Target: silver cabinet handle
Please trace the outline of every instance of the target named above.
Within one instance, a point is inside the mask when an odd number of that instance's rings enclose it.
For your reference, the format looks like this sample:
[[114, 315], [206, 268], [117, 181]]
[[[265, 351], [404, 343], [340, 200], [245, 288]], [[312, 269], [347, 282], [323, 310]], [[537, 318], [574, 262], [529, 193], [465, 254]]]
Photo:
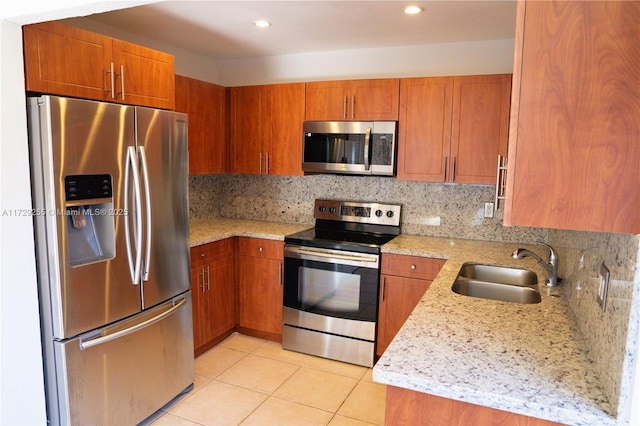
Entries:
[[262, 152], [260, 152], [259, 155], [259, 174], [262, 174]]
[[452, 165], [451, 182], [455, 182], [456, 172], [456, 156], [453, 156], [452, 161]]
[[447, 182], [447, 173], [448, 157], [445, 156], [444, 159], [444, 166], [443, 164], [444, 170], [444, 182]]
[[122, 90], [121, 95], [122, 93], [122, 100], [125, 100], [125, 91], [124, 72], [124, 65], [121, 65], [120, 68], [121, 89]]
[[347, 119], [347, 98], [346, 94], [343, 98], [343, 118], [346, 119]]
[[207, 266], [206, 270], [207, 274], [207, 281], [206, 279], [207, 290], [211, 291], [210, 273], [210, 266]]
[[267, 151], [265, 154], [265, 174], [269, 175], [269, 155]]
[[351, 99], [351, 119], [355, 119], [355, 96], [352, 96]]
[[123, 330], [108, 335], [85, 341], [80, 340], [80, 349], [83, 350], [108, 342], [138, 331], [166, 318], [172, 314], [186, 303], [187, 298], [182, 298], [179, 302], [175, 304], [168, 310], [150, 319]]
[[201, 277], [201, 283], [199, 286], [201, 289], [203, 294], [205, 291], [205, 269], [206, 268], [202, 267], [200, 272], [199, 277]]
[[110, 61], [110, 68], [108, 72], [110, 75], [111, 90], [111, 95], [112, 99], [116, 99], [115, 88], [115, 82], [114, 63]]

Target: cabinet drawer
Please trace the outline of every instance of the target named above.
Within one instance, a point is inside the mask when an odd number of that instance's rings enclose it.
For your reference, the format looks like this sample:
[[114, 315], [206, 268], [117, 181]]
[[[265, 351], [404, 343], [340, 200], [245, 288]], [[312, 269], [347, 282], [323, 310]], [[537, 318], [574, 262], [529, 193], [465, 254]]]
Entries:
[[191, 267], [197, 267], [217, 259], [228, 257], [232, 255], [232, 250], [233, 246], [231, 237], [223, 240], [192, 247], [190, 248], [191, 262]]
[[437, 259], [413, 256], [390, 254], [382, 254], [382, 274], [401, 276], [411, 278], [433, 280], [439, 272], [446, 261], [442, 259]]
[[274, 240], [250, 238], [246, 237], [241, 237], [239, 241], [239, 254], [242, 256], [249, 256], [273, 259], [278, 260], [282, 260], [284, 256], [284, 244], [282, 241]]

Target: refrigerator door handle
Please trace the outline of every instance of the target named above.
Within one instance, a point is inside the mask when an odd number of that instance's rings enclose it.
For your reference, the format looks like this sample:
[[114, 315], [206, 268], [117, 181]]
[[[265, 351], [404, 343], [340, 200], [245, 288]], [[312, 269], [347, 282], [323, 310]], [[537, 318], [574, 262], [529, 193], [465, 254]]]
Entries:
[[145, 148], [142, 146], [138, 148], [142, 167], [142, 173], [144, 185], [145, 197], [146, 231], [145, 235], [146, 239], [145, 255], [141, 275], [141, 281], [147, 281], [149, 276], [149, 267], [151, 256], [151, 241], [152, 237], [151, 232], [152, 228], [151, 223], [151, 205], [148, 168], [147, 164]]
[[135, 148], [130, 146], [127, 150], [127, 158], [125, 168], [124, 191], [124, 211], [131, 212], [129, 205], [129, 187], [130, 189], [129, 177], [132, 173], [134, 186], [134, 206], [133, 210], [134, 216], [134, 243], [136, 250], [136, 256], [134, 264], [131, 242], [131, 235], [128, 214], [124, 222], [125, 238], [126, 242], [127, 256], [133, 285], [138, 285], [141, 271], [142, 255], [142, 251], [139, 247], [142, 237], [142, 214], [140, 206], [140, 183], [138, 166], [137, 164]]
[[169, 316], [186, 304], [188, 299], [183, 298], [176, 303], [169, 309], [161, 313], [154, 317], [128, 328], [104, 336], [84, 341], [81, 337], [80, 342], [80, 349], [83, 350], [117, 339], [136, 332], [153, 324], [160, 321]]

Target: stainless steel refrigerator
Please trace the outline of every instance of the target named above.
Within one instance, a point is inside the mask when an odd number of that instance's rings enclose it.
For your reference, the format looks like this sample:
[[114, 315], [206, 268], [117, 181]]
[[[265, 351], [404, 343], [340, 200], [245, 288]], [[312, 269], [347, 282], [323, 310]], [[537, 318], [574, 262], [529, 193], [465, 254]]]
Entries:
[[50, 424], [89, 425], [127, 425], [139, 423], [179, 394], [193, 388], [194, 370], [189, 258], [187, 116], [169, 111], [51, 96], [28, 97], [28, 115], [38, 279], [48, 418]]

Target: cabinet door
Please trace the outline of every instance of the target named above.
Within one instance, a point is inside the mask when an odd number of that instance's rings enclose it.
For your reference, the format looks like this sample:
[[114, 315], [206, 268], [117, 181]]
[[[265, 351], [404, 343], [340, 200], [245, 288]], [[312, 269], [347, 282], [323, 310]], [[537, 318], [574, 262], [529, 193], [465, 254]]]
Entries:
[[227, 169], [226, 92], [224, 87], [198, 80], [176, 75], [176, 112], [188, 113], [189, 174], [208, 174], [225, 173]]
[[169, 54], [119, 40], [113, 39], [113, 58], [117, 74], [116, 83], [116, 89], [118, 102], [135, 105], [139, 105], [174, 110], [175, 103], [174, 56]]
[[38, 24], [23, 26], [25, 73], [27, 91], [46, 93], [98, 100], [106, 100], [107, 92], [111, 93], [111, 80], [107, 72], [110, 68], [112, 48], [112, 39], [98, 34], [54, 22], [47, 22]]
[[334, 120], [346, 120], [350, 111], [349, 107], [350, 99], [349, 101], [350, 81], [325, 81], [323, 82], [310, 82], [306, 83], [305, 120], [309, 121]]
[[240, 297], [239, 310], [239, 326], [276, 335], [282, 335], [282, 314], [283, 298], [281, 261], [265, 258], [246, 256], [240, 256], [239, 287]]
[[382, 275], [381, 279], [382, 283], [381, 287], [379, 320], [378, 327], [377, 354], [381, 355], [407, 319], [432, 282], [431, 280], [426, 280], [386, 275]]
[[351, 119], [360, 121], [369, 120], [388, 120], [397, 121], [399, 110], [399, 79], [368, 79], [366, 80], [353, 80], [350, 84], [350, 97], [349, 101], [350, 115]]
[[398, 152], [397, 177], [401, 180], [443, 182], [447, 171], [446, 166], [449, 158], [451, 133], [451, 118], [453, 77], [416, 78], [400, 79], [400, 98]]
[[305, 89], [304, 83], [269, 85], [269, 89], [270, 130], [269, 138], [270, 142], [268, 154], [268, 174], [283, 175], [302, 175], [302, 127], [304, 119]]
[[504, 218], [505, 225], [513, 225], [639, 234], [640, 230], [640, 194], [638, 190], [640, 147], [640, 85], [637, 80], [640, 62], [640, 2], [595, 2], [591, 1], [547, 2], [518, 2], [516, 30], [513, 93], [510, 134], [507, 188]]
[[263, 174], [264, 170], [265, 153], [264, 142], [267, 131], [264, 126], [267, 122], [266, 111], [266, 86], [246, 86], [230, 88], [230, 172], [236, 173]]
[[507, 152], [511, 82], [511, 74], [489, 75], [454, 77], [453, 92], [450, 175], [449, 181], [461, 183], [495, 184], [496, 179], [497, 155], [506, 156]]
[[233, 258], [230, 256], [225, 258], [216, 260], [209, 265], [209, 310], [211, 333], [211, 339], [215, 338], [222, 335], [235, 327], [235, 286], [233, 270]]

